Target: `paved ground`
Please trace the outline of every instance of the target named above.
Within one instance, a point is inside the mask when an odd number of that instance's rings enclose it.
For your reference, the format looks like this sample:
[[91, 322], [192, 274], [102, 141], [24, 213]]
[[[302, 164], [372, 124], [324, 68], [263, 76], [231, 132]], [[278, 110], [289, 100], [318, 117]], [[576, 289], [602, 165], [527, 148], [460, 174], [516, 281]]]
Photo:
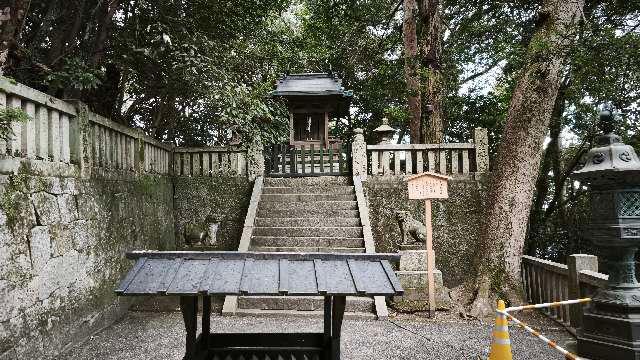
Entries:
[[[461, 321], [442, 315], [433, 320], [415, 316], [402, 315], [391, 319], [395, 324], [389, 321], [357, 320], [345, 320], [343, 327], [343, 360], [395, 359], [403, 360], [436, 359], [440, 360], [487, 359], [492, 324], [483, 324], [478, 321]], [[141, 359], [181, 359], [183, 354], [183, 325], [180, 313], [160, 313], [130, 312], [126, 318], [90, 338], [84, 343], [72, 350], [63, 360], [114, 359], [136, 360]], [[280, 319], [256, 317], [225, 317], [215, 316], [212, 320], [212, 332], [275, 332], [322, 331], [321, 319]], [[514, 359], [527, 360], [564, 359], [561, 355], [518, 328], [510, 328]], [[544, 334], [562, 344], [571, 340], [569, 334], [556, 324], [540, 315], [529, 314], [522, 318]]]

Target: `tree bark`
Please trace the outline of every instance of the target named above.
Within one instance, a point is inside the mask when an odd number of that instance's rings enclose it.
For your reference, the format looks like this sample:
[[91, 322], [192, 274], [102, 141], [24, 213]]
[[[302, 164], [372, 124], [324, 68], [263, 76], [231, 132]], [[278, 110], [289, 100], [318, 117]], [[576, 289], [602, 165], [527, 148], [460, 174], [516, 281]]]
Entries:
[[18, 48], [18, 42], [24, 21], [30, 5], [30, 0], [13, 0], [9, 1], [0, 1], [0, 75], [4, 75], [7, 69], [12, 67], [16, 49]]
[[405, 78], [407, 90], [407, 96], [409, 116], [410, 139], [411, 143], [420, 143], [421, 127], [421, 104], [417, 37], [416, 26], [417, 12], [418, 10], [416, 0], [404, 0], [403, 7], [404, 12], [403, 19], [403, 32], [405, 71]]
[[512, 96], [505, 127], [489, 185], [485, 222], [480, 241], [483, 252], [479, 259], [476, 287], [476, 297], [471, 309], [472, 315], [483, 317], [493, 313], [495, 305], [492, 300], [491, 291], [502, 297], [516, 295], [513, 290], [519, 288], [520, 263], [525, 240], [528, 220], [545, 138], [560, 85], [563, 65], [573, 38], [573, 30], [582, 13], [585, 0], [544, 0], [534, 35], [528, 46], [526, 61]]
[[420, 46], [421, 70], [420, 69], [422, 87], [421, 96], [422, 112], [421, 110], [422, 138], [426, 143], [442, 143], [444, 139], [444, 129], [443, 98], [444, 86], [441, 70], [442, 36], [441, 29], [442, 29], [441, 10], [440, 0], [420, 0], [420, 34], [419, 38]]

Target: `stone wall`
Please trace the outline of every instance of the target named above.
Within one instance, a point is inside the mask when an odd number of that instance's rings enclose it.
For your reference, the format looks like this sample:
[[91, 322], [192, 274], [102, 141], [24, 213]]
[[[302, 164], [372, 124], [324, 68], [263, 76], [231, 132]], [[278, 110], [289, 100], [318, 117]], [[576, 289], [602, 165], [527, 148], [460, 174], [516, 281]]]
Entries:
[[[436, 255], [436, 268], [442, 271], [445, 286], [454, 287], [469, 279], [469, 274], [473, 274], [473, 261], [478, 241], [483, 205], [483, 191], [482, 181], [477, 181], [470, 178], [453, 179], [449, 183], [449, 199], [433, 201], [434, 248]], [[370, 176], [364, 184], [368, 202], [373, 235], [376, 245], [376, 252], [394, 252], [398, 250], [398, 245], [401, 241], [401, 235], [395, 215], [395, 211], [410, 211], [414, 218], [424, 223], [424, 200], [409, 200], [406, 182], [403, 177], [374, 177]]]
[[237, 251], [251, 195], [253, 183], [245, 177], [229, 176], [199, 177], [181, 177], [174, 177], [174, 199], [176, 230], [176, 238], [182, 247], [184, 243], [183, 231], [186, 224], [190, 224], [202, 229], [207, 229], [208, 223], [219, 222], [220, 226], [217, 233], [217, 242], [211, 248], [215, 250]]
[[113, 180], [43, 177], [18, 174], [0, 177], [0, 359], [43, 359], [52, 358], [63, 349], [115, 320], [129, 305], [129, 299], [116, 298], [113, 291], [117, 283], [132, 264], [124, 258], [124, 253], [134, 249], [174, 249], [173, 189], [170, 178], [149, 175]]

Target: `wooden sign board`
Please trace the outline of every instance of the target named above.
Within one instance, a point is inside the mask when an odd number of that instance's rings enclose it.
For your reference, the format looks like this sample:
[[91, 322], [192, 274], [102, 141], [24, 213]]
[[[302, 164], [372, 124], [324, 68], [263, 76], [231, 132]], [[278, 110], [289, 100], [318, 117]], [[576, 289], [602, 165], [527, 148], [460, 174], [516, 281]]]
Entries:
[[419, 199], [425, 201], [425, 221], [426, 233], [427, 269], [428, 289], [429, 311], [429, 317], [432, 317], [435, 312], [435, 282], [433, 273], [435, 268], [435, 254], [433, 250], [433, 233], [432, 222], [431, 199], [444, 199], [448, 198], [448, 183], [449, 177], [439, 174], [426, 172], [421, 174], [415, 175], [408, 178], [408, 187], [409, 199]]
[[448, 183], [449, 177], [439, 174], [426, 172], [424, 173], [412, 176], [407, 179], [408, 183], [408, 187], [409, 199], [444, 199], [448, 198]]

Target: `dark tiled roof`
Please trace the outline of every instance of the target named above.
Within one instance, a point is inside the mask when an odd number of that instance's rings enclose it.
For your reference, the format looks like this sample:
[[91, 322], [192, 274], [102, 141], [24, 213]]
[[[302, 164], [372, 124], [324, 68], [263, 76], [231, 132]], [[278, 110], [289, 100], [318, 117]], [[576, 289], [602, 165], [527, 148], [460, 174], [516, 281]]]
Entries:
[[348, 254], [302, 253], [204, 252], [135, 252], [127, 254], [128, 258], [138, 260], [115, 291], [120, 295], [195, 295], [199, 294], [220, 295], [327, 295], [382, 296], [402, 295], [403, 291], [389, 261], [399, 261], [399, 254]]
[[288, 75], [279, 80], [277, 84], [276, 90], [272, 92], [272, 96], [311, 96], [334, 95], [349, 97], [353, 96], [351, 91], [345, 91], [341, 84], [341, 80], [326, 73], [308, 73], [306, 74], [294, 74]]

